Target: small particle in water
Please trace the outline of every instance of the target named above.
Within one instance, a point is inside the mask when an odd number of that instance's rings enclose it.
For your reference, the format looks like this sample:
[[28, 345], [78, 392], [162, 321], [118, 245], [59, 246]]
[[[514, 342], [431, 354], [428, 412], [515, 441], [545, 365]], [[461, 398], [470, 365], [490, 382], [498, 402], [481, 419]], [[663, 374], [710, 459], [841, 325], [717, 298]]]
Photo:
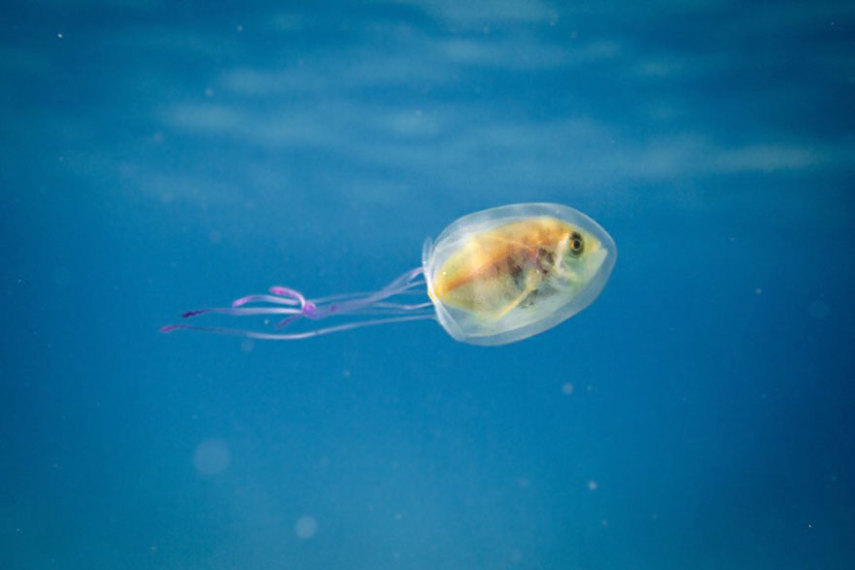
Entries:
[[227, 468], [230, 462], [230, 453], [226, 442], [218, 439], [208, 439], [199, 444], [194, 451], [193, 460], [194, 466], [198, 472], [204, 475], [213, 475], [221, 472]]
[[247, 353], [251, 352], [254, 348], [254, 341], [250, 339], [246, 339], [241, 342], [241, 343], [240, 347], [242, 352]]
[[63, 39], [63, 35], [62, 33], [58, 33], [57, 36], [58, 39]]
[[754, 292], [757, 296], [758, 295], [762, 294], [763, 291], [762, 288], [758, 288], [760, 287], [756, 288], [755, 288]]
[[598, 489], [598, 484], [595, 480], [592, 480], [588, 481], [587, 486], [590, 491], [594, 491]]
[[562, 390], [563, 394], [567, 395], [571, 395], [573, 393], [574, 387], [572, 383], [571, 382], [567, 382], [562, 385]]
[[301, 517], [296, 521], [295, 530], [297, 537], [304, 540], [312, 538], [317, 533], [317, 522], [314, 517], [306, 515]]

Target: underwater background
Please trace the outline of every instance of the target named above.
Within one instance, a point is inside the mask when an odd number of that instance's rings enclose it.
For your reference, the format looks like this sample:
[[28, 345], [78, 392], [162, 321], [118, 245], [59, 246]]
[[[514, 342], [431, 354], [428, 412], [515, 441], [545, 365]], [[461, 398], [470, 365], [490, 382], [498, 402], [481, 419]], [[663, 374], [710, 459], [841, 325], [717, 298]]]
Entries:
[[[545, 0], [365, 2], [168, 2], [156, 0], [5, 2], [0, 23], [0, 266], [3, 336], [0, 352], [0, 569], [855, 569], [855, 231], [855, 6], [850, 2], [550, 2]], [[435, 322], [402, 323], [293, 342], [268, 342], [158, 329], [189, 309], [219, 305], [279, 283], [315, 296], [379, 288], [420, 261], [422, 242], [462, 215], [507, 203], [560, 202], [589, 214], [612, 234], [620, 251], [612, 278], [595, 304], [551, 331], [506, 347], [482, 348], [454, 342]]]

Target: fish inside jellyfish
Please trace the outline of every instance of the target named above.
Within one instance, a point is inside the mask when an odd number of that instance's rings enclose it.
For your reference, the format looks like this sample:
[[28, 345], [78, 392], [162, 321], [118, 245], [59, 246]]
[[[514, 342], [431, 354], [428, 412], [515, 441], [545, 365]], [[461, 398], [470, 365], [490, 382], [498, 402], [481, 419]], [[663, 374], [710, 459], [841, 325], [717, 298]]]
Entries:
[[462, 217], [447, 227], [435, 240], [427, 239], [423, 249], [421, 266], [409, 270], [377, 291], [339, 294], [310, 299], [297, 290], [282, 286], [271, 287], [267, 293], [244, 296], [227, 307], [190, 310], [181, 316], [188, 319], [212, 314], [261, 318], [264, 328], [238, 328], [181, 323], [164, 326], [160, 331], [191, 330], [273, 340], [297, 340], [370, 326], [420, 320], [436, 320], [453, 339], [477, 345], [500, 345], [522, 340], [558, 325], [591, 304], [602, 291], [616, 262], [617, 250], [613, 239], [599, 224], [581, 212], [563, 205], [546, 203], [523, 203], [488, 209]]

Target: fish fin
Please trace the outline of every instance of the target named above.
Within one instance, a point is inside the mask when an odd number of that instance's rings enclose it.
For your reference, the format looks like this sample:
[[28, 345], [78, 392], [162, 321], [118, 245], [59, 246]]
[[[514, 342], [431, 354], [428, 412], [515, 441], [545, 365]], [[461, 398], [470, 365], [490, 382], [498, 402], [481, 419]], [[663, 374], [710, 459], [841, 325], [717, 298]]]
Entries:
[[540, 271], [530, 269], [526, 276], [526, 281], [524, 290], [517, 296], [496, 312], [490, 315], [489, 321], [495, 321], [500, 319], [508, 314], [517, 307], [534, 291], [540, 286], [542, 280]]

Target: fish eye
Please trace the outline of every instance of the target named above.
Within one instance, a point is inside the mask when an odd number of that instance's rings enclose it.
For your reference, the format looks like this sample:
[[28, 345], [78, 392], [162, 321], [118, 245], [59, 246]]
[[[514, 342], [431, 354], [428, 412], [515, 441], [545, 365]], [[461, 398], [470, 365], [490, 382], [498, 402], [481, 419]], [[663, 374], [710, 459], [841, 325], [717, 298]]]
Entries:
[[582, 254], [584, 250], [584, 240], [581, 234], [577, 232], [573, 232], [568, 241], [569, 241], [570, 250], [573, 255], [577, 256]]

